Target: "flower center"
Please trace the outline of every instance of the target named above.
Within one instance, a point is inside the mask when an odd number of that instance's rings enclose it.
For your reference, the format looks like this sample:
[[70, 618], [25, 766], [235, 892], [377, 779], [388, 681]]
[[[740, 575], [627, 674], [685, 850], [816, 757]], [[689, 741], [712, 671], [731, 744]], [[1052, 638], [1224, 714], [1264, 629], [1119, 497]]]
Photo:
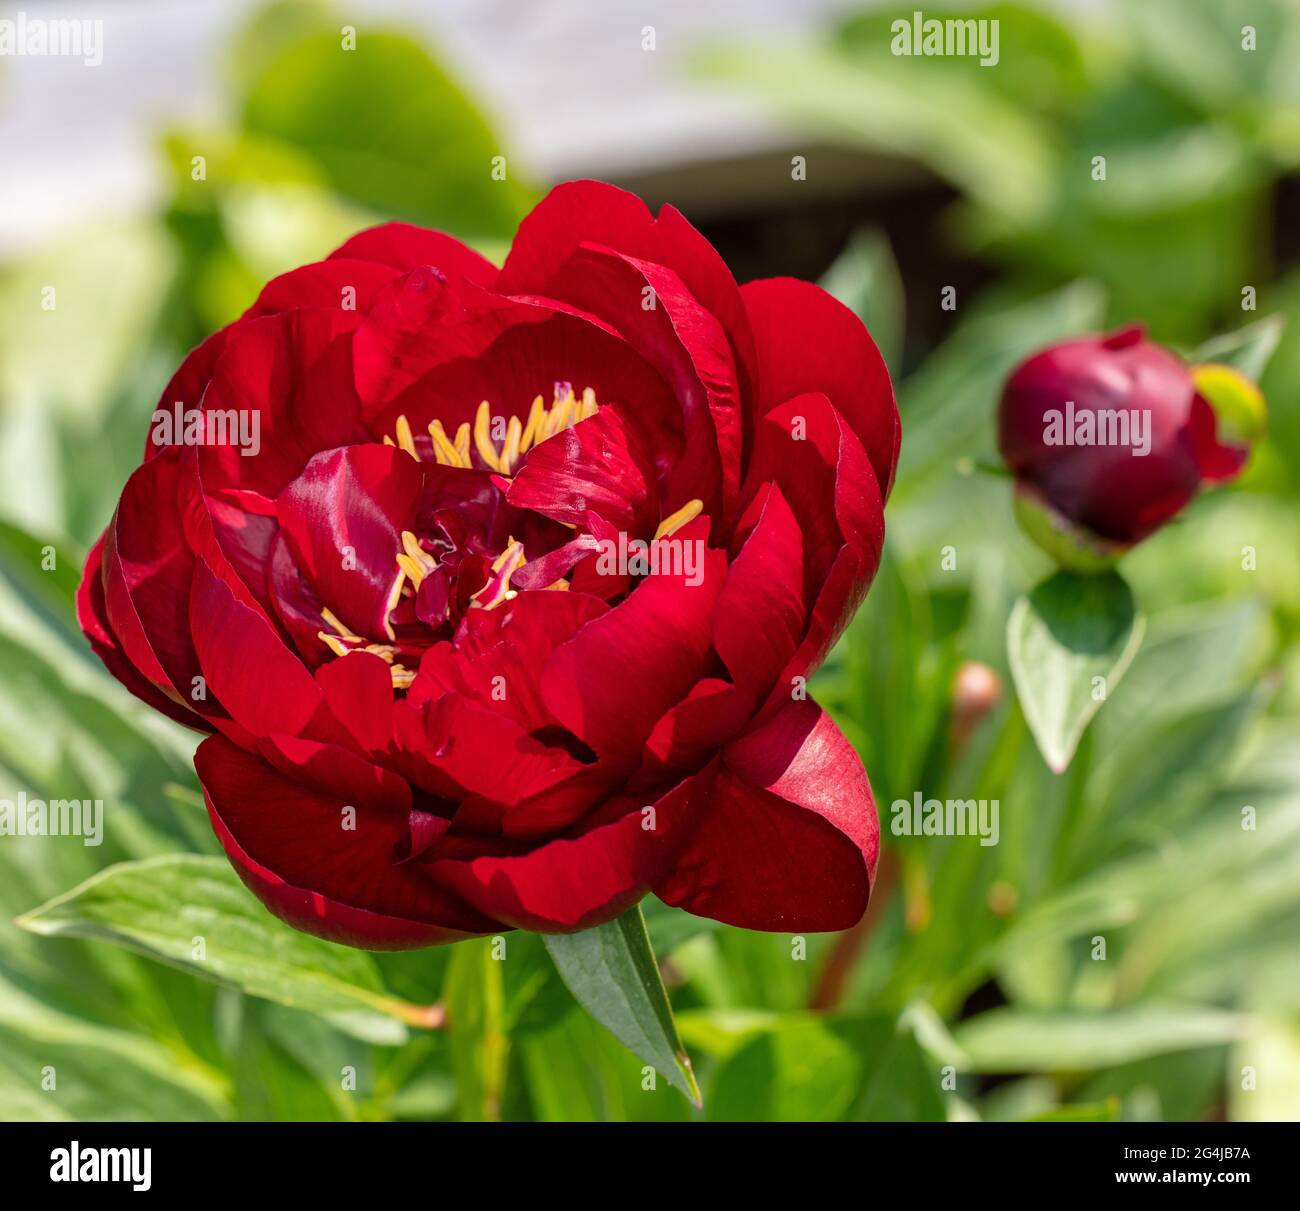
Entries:
[[[493, 417], [488, 400], [481, 401], [472, 424], [462, 421], [454, 436], [449, 435], [440, 419], [434, 419], [427, 428], [431, 452], [437, 464], [467, 469], [477, 468], [512, 477], [522, 457], [533, 447], [595, 414], [599, 407], [593, 389], [585, 388], [579, 401], [570, 383], [559, 382], [554, 385], [552, 405], [547, 407], [541, 394], [534, 398], [526, 420], [521, 420], [518, 415]], [[401, 448], [420, 462], [424, 456], [407, 417], [403, 413], [395, 422], [395, 437], [384, 436], [384, 444]]]

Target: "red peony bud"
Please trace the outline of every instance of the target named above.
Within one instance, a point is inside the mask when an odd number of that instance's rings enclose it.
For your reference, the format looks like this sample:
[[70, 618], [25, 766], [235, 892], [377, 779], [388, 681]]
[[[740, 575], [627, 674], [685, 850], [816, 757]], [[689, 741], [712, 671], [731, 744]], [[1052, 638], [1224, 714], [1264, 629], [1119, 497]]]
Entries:
[[1134, 326], [1105, 336], [1065, 341], [1038, 352], [1019, 365], [1006, 382], [998, 415], [1001, 454], [1017, 478], [1017, 516], [1028, 535], [1068, 567], [1096, 567], [1110, 562], [1176, 515], [1205, 483], [1229, 480], [1243, 469], [1250, 441], [1261, 432], [1265, 406], [1256, 386], [1226, 365], [1188, 366], [1168, 350], [1145, 339], [1143, 328]]

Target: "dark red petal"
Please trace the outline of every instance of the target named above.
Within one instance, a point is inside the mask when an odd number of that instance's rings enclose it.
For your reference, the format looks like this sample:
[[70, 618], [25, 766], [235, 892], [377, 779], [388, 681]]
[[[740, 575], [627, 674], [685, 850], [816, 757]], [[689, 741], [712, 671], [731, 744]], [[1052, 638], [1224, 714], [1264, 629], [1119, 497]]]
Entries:
[[434, 267], [449, 277], [459, 277], [484, 287], [492, 285], [499, 272], [493, 264], [452, 237], [441, 232], [402, 222], [390, 222], [364, 230], [353, 236], [330, 255], [329, 260], [345, 258], [376, 263], [403, 272], [422, 266]]
[[96, 654], [114, 677], [134, 695], [158, 711], [184, 725], [205, 731], [210, 730], [210, 725], [184, 706], [178, 704], [144, 677], [127, 658], [110, 627], [104, 598], [101, 557], [104, 538], [100, 538], [90, 550], [77, 593], [76, 606], [78, 622]]
[[397, 573], [396, 556], [402, 551], [401, 531], [413, 528], [424, 482], [421, 464], [396, 447], [368, 444], [321, 452], [310, 459], [300, 476], [288, 485], [276, 500], [281, 530], [300, 568], [324, 604], [360, 636], [383, 639], [389, 598]]
[[714, 788], [673, 871], [653, 889], [665, 902], [726, 923], [752, 929], [795, 932], [841, 930], [856, 924], [866, 909], [879, 849], [879, 824], [869, 783], [856, 752], [828, 716], [814, 702], [794, 702], [725, 749]]
[[377, 656], [362, 650], [343, 657], [333, 658], [315, 670], [315, 679], [332, 714], [361, 750], [376, 756], [385, 751], [391, 742], [394, 696], [389, 666]]
[[321, 450], [372, 440], [360, 417], [360, 403], [353, 388], [352, 335], [360, 317], [340, 310], [303, 309], [243, 322], [227, 342], [203, 401], [204, 411], [232, 414], [245, 424], [251, 438], [256, 417], [258, 450], [250, 455], [237, 443], [203, 445], [199, 451], [205, 490], [214, 497], [232, 489], [251, 491], [273, 499], [300, 472], [310, 458]]
[[[380, 800], [350, 803], [344, 795], [323, 793], [283, 776], [265, 762], [221, 738], [210, 738], [200, 746], [194, 758], [214, 828], [241, 879], [272, 913], [299, 929], [344, 944], [373, 949], [398, 949], [437, 944], [497, 930], [496, 923], [477, 914], [434, 885], [418, 864], [402, 864], [399, 853], [409, 845], [408, 817], [397, 804]], [[343, 828], [345, 807], [356, 808], [355, 830]]]
[[877, 347], [858, 317], [818, 286], [791, 278], [775, 278], [748, 283], [740, 290], [753, 328], [759, 367], [759, 411], [766, 412], [794, 396], [817, 391], [827, 396], [856, 432], [865, 450], [886, 498], [892, 485], [901, 441], [901, 427], [890, 376]]
[[723, 506], [730, 517], [737, 498], [745, 437], [735, 356], [719, 321], [690, 294], [676, 272], [651, 262], [637, 259], [614, 249], [585, 244], [562, 266], [550, 287], [562, 298], [607, 322], [635, 349], [657, 368], [672, 388], [681, 407], [687, 444], [667, 483], [671, 510], [690, 499], [700, 498], [721, 524]]
[[541, 701], [541, 677], [554, 649], [571, 638], [584, 624], [608, 611], [605, 602], [586, 594], [558, 591], [550, 592], [525, 592], [497, 609], [468, 611], [454, 639], [433, 645], [422, 658], [418, 676], [408, 695], [411, 702], [427, 701], [453, 692], [513, 719], [529, 732], [556, 723]]
[[665, 775], [699, 767], [720, 747], [743, 730], [755, 711], [756, 699], [753, 691], [741, 691], [732, 682], [717, 678], [707, 678], [694, 685], [686, 699], [670, 708], [657, 722], [645, 745], [641, 769], [634, 779], [637, 785], [660, 785]]
[[[725, 573], [725, 555], [714, 548], [701, 551], [698, 584], [690, 584], [691, 576], [660, 573], [646, 577], [616, 608], [586, 624], [575, 637], [556, 649], [542, 678], [543, 697], [553, 716], [600, 755], [624, 756], [638, 751], [660, 717], [688, 694], [694, 683], [706, 675], [712, 651], [712, 618]], [[685, 543], [704, 542], [708, 527], [702, 517], [673, 536]]]
[[[158, 410], [169, 411], [179, 404], [183, 411], [199, 407], [208, 384], [229, 339], [239, 328], [242, 321], [237, 321], [214, 333], [189, 352], [164, 389], [157, 406]], [[167, 448], [153, 441], [152, 426], [145, 445], [144, 460], [149, 461]]]
[[742, 374], [742, 396], [749, 395], [754, 379], [754, 344], [746, 309], [731, 272], [712, 245], [674, 207], [664, 206], [654, 218], [639, 197], [601, 182], [583, 180], [556, 185], [522, 222], [495, 288], [502, 293], [531, 294], [559, 297], [554, 287], [555, 274], [583, 242], [598, 243], [674, 271], [700, 305], [717, 317], [732, 342]]
[[[358, 330], [354, 344], [355, 383], [368, 421], [379, 419], [393, 401], [435, 367], [457, 358], [476, 358], [512, 325], [543, 322], [549, 314], [463, 285], [434, 267], [418, 266], [386, 286]], [[535, 385], [524, 408], [537, 392]], [[423, 418], [420, 432], [432, 417]], [[477, 397], [468, 406], [477, 407]]]
[[263, 289], [254, 303], [243, 315], [246, 320], [303, 307], [332, 308], [365, 314], [373, 305], [381, 288], [398, 274], [393, 268], [362, 259], [330, 259], [293, 269], [271, 280]]
[[157, 689], [183, 707], [205, 712], [189, 697], [199, 668], [188, 626], [189, 585], [195, 560], [183, 536], [178, 500], [183, 469], [179, 450], [141, 465], [128, 480], [105, 536], [102, 553], [104, 600], [110, 629], [129, 660]]
[[209, 690], [253, 737], [282, 733], [337, 739], [337, 727], [325, 706], [324, 697], [311, 675], [285, 645], [265, 616], [237, 599], [232, 589], [201, 561], [195, 564], [189, 602], [189, 620], [199, 661]]
[[802, 530], [805, 577], [805, 598], [827, 631], [818, 640], [818, 648], [824, 650], [852, 616], [878, 566], [884, 539], [883, 505], [874, 473], [855, 433], [822, 394], [793, 398], [764, 417], [756, 429], [754, 453], [745, 490], [746, 499], [753, 499], [766, 483], [778, 484]]
[[754, 499], [740, 523], [740, 533], [745, 536], [730, 569], [714, 619], [714, 645], [737, 686], [755, 696], [768, 693], [805, 634], [804, 577], [802, 537], [797, 520], [777, 485], [773, 483], [766, 485]]
[[589, 510], [631, 537], [652, 536], [660, 517], [660, 501], [653, 460], [635, 427], [616, 408], [606, 407], [572, 427], [541, 442], [529, 452], [523, 468], [511, 483], [506, 499], [517, 508], [530, 509], [559, 522], [575, 526], [583, 524]]
[[[709, 778], [698, 775], [679, 784], [651, 805], [627, 799], [604, 807], [600, 821], [571, 836], [549, 840], [522, 854], [438, 860], [430, 866], [435, 877], [479, 910], [512, 926], [545, 932], [571, 932], [611, 921], [639, 901], [675, 862], [692, 818], [704, 810], [710, 788]], [[643, 809], [654, 806], [652, 815]]]
[[1212, 406], [1198, 393], [1193, 400], [1188, 426], [1188, 439], [1202, 478], [1207, 483], [1222, 483], [1233, 479], [1241, 472], [1249, 458], [1249, 446], [1223, 443], [1218, 438], [1218, 423]]

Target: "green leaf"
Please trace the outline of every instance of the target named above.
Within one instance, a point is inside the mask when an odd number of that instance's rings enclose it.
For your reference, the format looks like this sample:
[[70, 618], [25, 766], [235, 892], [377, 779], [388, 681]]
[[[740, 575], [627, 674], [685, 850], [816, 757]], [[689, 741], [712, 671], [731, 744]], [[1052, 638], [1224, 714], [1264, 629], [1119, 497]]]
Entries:
[[190, 1053], [168, 1047], [144, 1035], [109, 1027], [67, 1014], [0, 979], [0, 1112], [25, 1119], [112, 1121], [208, 1121], [229, 1116], [228, 1091], [220, 1075], [203, 1065]]
[[[338, 28], [327, 27], [291, 41], [267, 60], [243, 103], [245, 127], [254, 134], [283, 141], [310, 156], [337, 190], [377, 212], [447, 229], [468, 237], [508, 237], [532, 198], [511, 160], [504, 179], [493, 179], [493, 159], [506, 151], [475, 105], [417, 41], [392, 30], [361, 29], [354, 49], [342, 49]], [[385, 113], [385, 121], [376, 124], [368, 114]]]
[[[1255, 1028], [1234, 1049], [1227, 1083], [1232, 1120], [1259, 1122], [1295, 1122], [1300, 1116], [1300, 1026], [1295, 1021], [1269, 1017], [1258, 1022]], [[1248, 1081], [1246, 1069], [1253, 1070]]]
[[944, 1121], [946, 1114], [938, 1068], [919, 1044], [908, 1020], [882, 1016], [825, 1020], [803, 1015], [788, 1015], [777, 1019], [725, 1059], [710, 1088], [709, 1117], [716, 1121]]
[[1283, 314], [1269, 316], [1231, 332], [1214, 337], [1197, 347], [1187, 358], [1192, 364], [1215, 363], [1230, 366], [1257, 383], [1261, 380], [1274, 353], [1278, 347], [1287, 320]]
[[1030, 1117], [1027, 1121], [1036, 1122], [1113, 1122], [1118, 1120], [1120, 1115], [1120, 1104], [1116, 1098], [1105, 1102], [1066, 1105]]
[[703, 1104], [689, 1058], [680, 1042], [667, 993], [650, 943], [642, 911], [639, 905], [608, 924], [574, 934], [545, 936], [546, 945], [566, 985], [584, 1008], [637, 1056], [648, 1062], [697, 1106]]
[[1214, 1046], [1242, 1037], [1251, 1024], [1249, 1016], [1200, 1006], [1148, 1004], [1105, 1011], [1044, 1011], [1001, 1008], [977, 1016], [958, 1026], [953, 1034], [974, 1071], [984, 1073], [1050, 1072], [1104, 1068], [1157, 1054]]
[[261, 998], [328, 1016], [345, 1026], [353, 1015], [385, 1014], [409, 1025], [430, 1026], [438, 1023], [433, 1011], [386, 994], [372, 959], [366, 953], [310, 937], [276, 920], [253, 898], [224, 859], [180, 854], [115, 865], [20, 918], [18, 924], [40, 935], [104, 939]]
[[501, 938], [486, 938], [458, 943], [450, 961], [443, 990], [459, 1118], [463, 1121], [497, 1121], [501, 1118], [510, 1042], [506, 1029], [506, 1000], [503, 971], [509, 952], [509, 939], [498, 957], [497, 947], [503, 942]]
[[1136, 608], [1130, 588], [1117, 572], [1085, 575], [1060, 570], [1015, 603], [1008, 624], [1008, 652], [1012, 673], [1027, 721], [1047, 764], [1058, 774], [1068, 766], [1086, 726], [1121, 679], [1141, 643], [1144, 621]]

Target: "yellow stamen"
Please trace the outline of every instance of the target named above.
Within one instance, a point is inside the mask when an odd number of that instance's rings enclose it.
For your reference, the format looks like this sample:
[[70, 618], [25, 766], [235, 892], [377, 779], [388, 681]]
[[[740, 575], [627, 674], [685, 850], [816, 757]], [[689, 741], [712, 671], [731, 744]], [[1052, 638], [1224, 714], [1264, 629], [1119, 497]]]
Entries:
[[385, 663], [392, 664], [395, 656], [395, 650], [391, 645], [369, 644], [363, 650], [368, 653], [375, 655], [382, 659]]
[[520, 455], [520, 444], [522, 436], [522, 424], [517, 416], [511, 416], [507, 426], [507, 431], [500, 458], [503, 472], [508, 475], [512, 473], [514, 465]]
[[520, 442], [520, 452], [526, 452], [537, 439], [543, 421], [546, 414], [543, 398], [539, 393], [534, 399], [530, 409]]
[[656, 541], [663, 538], [668, 537], [700, 515], [703, 507], [701, 499], [693, 499], [666, 518], [659, 525], [654, 536]]
[[336, 656], [346, 656], [352, 649], [348, 648], [338, 637], [322, 630], [317, 632], [317, 637], [321, 640], [333, 651]]
[[395, 448], [396, 444], [390, 436], [385, 435], [382, 440], [384, 445], [386, 446]]
[[511, 576], [526, 562], [523, 544], [510, 537], [505, 548], [491, 566], [492, 576], [485, 585], [472, 595], [471, 607], [491, 609], [518, 596], [516, 591], [509, 588]]
[[584, 388], [582, 399], [582, 404], [578, 416], [578, 420], [584, 420], [594, 415], [598, 409], [598, 406], [593, 388]]
[[412, 583], [413, 588], [418, 591], [425, 574], [424, 570], [418, 562], [406, 554], [397, 554], [396, 561], [401, 570]]
[[513, 564], [510, 569], [511, 575], [525, 561], [523, 545], [511, 536], [508, 540], [506, 547], [491, 565], [494, 573], [499, 571], [509, 563]]
[[322, 608], [321, 613], [322, 618], [326, 623], [337, 635], [347, 639], [358, 640], [362, 638], [353, 632], [328, 608]]
[[406, 570], [400, 568], [388, 595], [383, 618], [385, 633], [390, 640], [395, 640], [396, 636], [389, 619], [389, 615], [399, 603], [406, 578]]
[[550, 437], [567, 428], [573, 423], [573, 411], [576, 402], [571, 388], [563, 399], [557, 399], [546, 419], [544, 430], [544, 437]]
[[471, 468], [470, 448], [471, 430], [470, 422], [465, 421], [458, 428], [454, 445], [461, 465], [466, 468]]
[[399, 664], [393, 664], [390, 670], [392, 684], [395, 689], [408, 689], [413, 682], [416, 676], [415, 672], [407, 669]]
[[476, 450], [483, 461], [490, 469], [499, 472], [503, 471], [498, 454], [490, 435], [491, 419], [489, 401], [483, 400], [478, 407], [473, 428], [473, 436]]
[[435, 457], [439, 464], [457, 467], [470, 467], [467, 455], [463, 460], [457, 446], [448, 438], [440, 420], [435, 419], [428, 427], [433, 446]]
[[404, 414], [398, 416], [395, 425], [396, 437], [398, 446], [419, 462], [419, 456], [415, 444], [410, 424]]

